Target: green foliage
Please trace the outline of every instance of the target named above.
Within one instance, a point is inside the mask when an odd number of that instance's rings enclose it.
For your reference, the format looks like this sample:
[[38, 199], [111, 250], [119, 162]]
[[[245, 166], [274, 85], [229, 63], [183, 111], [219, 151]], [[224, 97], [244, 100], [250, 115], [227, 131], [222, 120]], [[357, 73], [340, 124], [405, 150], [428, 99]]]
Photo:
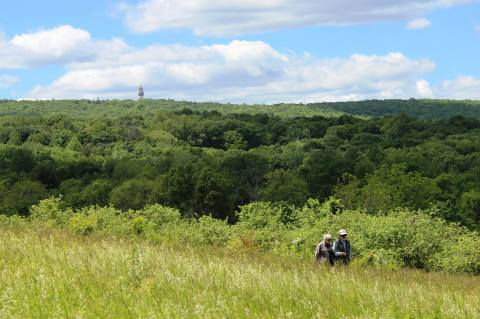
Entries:
[[388, 269], [393, 270], [398, 270], [404, 265], [400, 257], [397, 253], [383, 248], [378, 249], [367, 252], [357, 259], [355, 259], [352, 265], [353, 267], [357, 266], [364, 267], [375, 267]]
[[460, 272], [480, 275], [480, 239], [477, 233], [468, 233], [451, 239], [450, 242], [447, 238], [445, 245], [440, 253], [436, 254], [431, 262], [432, 269], [441, 270], [452, 272]]
[[383, 167], [367, 178], [366, 185], [360, 188], [358, 193], [352, 194], [349, 188], [353, 187], [359, 189], [358, 185], [354, 179], [354, 185], [348, 185], [343, 189], [341, 188], [337, 189], [337, 196], [341, 197], [345, 196], [353, 207], [361, 207], [366, 209], [372, 213], [388, 211], [396, 207], [404, 207], [425, 209], [435, 202], [440, 196], [441, 190], [437, 185], [434, 180], [423, 176], [417, 172], [407, 172], [406, 165], [393, 165], [389, 168]]
[[467, 225], [471, 225], [480, 224], [480, 192], [474, 190], [462, 194], [460, 201], [460, 208], [463, 214], [461, 216], [464, 220]]
[[280, 204], [276, 205], [268, 202], [256, 202], [241, 207], [241, 208], [238, 214], [239, 220], [238, 225], [245, 228], [250, 229], [275, 228], [282, 227], [289, 218], [291, 211], [292, 210]]
[[132, 224], [133, 230], [136, 235], [139, 235], [144, 234], [145, 231], [147, 226], [147, 221], [144, 217], [140, 216], [139, 216], [132, 218]]
[[37, 204], [32, 206], [30, 209], [30, 219], [45, 222], [52, 222], [58, 225], [65, 225], [71, 217], [73, 213], [71, 209], [64, 210], [61, 208], [62, 204], [62, 197], [50, 197], [50, 198], [42, 200]]
[[181, 214], [179, 210], [172, 208], [163, 206], [158, 204], [153, 204], [155, 205], [151, 205], [144, 207], [141, 211], [137, 211], [137, 215], [144, 217], [148, 221], [154, 224], [158, 228], [165, 227], [169, 225], [173, 225], [177, 224], [181, 222]]
[[85, 235], [92, 233], [92, 232], [98, 228], [97, 214], [91, 214], [77, 213], [70, 218], [68, 226], [74, 231], [80, 234]]
[[150, 203], [152, 192], [153, 185], [150, 181], [143, 179], [137, 180], [129, 180], [115, 188], [112, 191], [110, 198], [111, 203], [116, 207], [123, 210], [134, 209], [140, 209]]
[[74, 211], [70, 209], [62, 210], [62, 205], [59, 198], [49, 198], [32, 207], [30, 220], [48, 225], [67, 227], [82, 235], [97, 233], [138, 236], [156, 241], [169, 241], [202, 245], [228, 246], [236, 249], [256, 247], [282, 255], [293, 255], [310, 260], [315, 247], [326, 233], [335, 234], [343, 227], [348, 230], [353, 249], [355, 264], [385, 267], [393, 269], [405, 267], [480, 274], [480, 235], [456, 224], [451, 224], [437, 217], [437, 210], [414, 211], [407, 209], [396, 209], [382, 215], [373, 215], [356, 211], [345, 210], [338, 199], [332, 198], [322, 204], [317, 200], [310, 199], [304, 207], [300, 208], [278, 203], [258, 202], [242, 206], [238, 214], [238, 223], [231, 225], [224, 221], [206, 215], [194, 220], [182, 218], [179, 210], [156, 204], [134, 211], [123, 212], [113, 207], [103, 207], [93, 206]]
[[196, 243], [212, 245], [217, 245], [222, 246], [229, 241], [232, 234], [229, 226], [226, 221], [222, 221], [208, 216], [202, 216], [198, 221], [193, 224], [190, 231], [193, 235], [193, 242]]
[[53, 196], [63, 196], [62, 206], [77, 209], [94, 205], [114, 207], [126, 212], [130, 209], [140, 210], [147, 205], [160, 204], [180, 209], [182, 216], [193, 218], [206, 215], [235, 224], [239, 207], [258, 201], [267, 201], [302, 207], [310, 197], [324, 203], [332, 196], [341, 199], [344, 207], [379, 215], [400, 206], [413, 210], [440, 207], [436, 216], [452, 222], [459, 222], [473, 230], [480, 229], [479, 197], [477, 193], [480, 189], [480, 104], [470, 101], [413, 100], [372, 101], [299, 105], [284, 104], [255, 106], [181, 102], [168, 100], [120, 101], [85, 101], [3, 101], [0, 106], [0, 211], [6, 215], [20, 214], [27, 216], [29, 208], [40, 200]]
[[228, 149], [235, 149], [242, 150], [246, 148], [247, 144], [243, 137], [243, 136], [240, 132], [236, 131], [227, 131], [224, 133], [225, 147]]
[[28, 211], [31, 206], [39, 202], [40, 198], [41, 199], [47, 196], [47, 192], [44, 186], [40, 183], [35, 181], [26, 180], [16, 182], [10, 189], [4, 191], [2, 201], [0, 205], [0, 211], [6, 212], [9, 215], [16, 213], [24, 216], [28, 215]]
[[295, 205], [302, 205], [308, 197], [308, 186], [304, 181], [293, 172], [282, 169], [271, 171], [266, 176], [266, 180], [265, 185], [260, 194], [260, 199], [265, 201], [276, 202], [288, 202]]

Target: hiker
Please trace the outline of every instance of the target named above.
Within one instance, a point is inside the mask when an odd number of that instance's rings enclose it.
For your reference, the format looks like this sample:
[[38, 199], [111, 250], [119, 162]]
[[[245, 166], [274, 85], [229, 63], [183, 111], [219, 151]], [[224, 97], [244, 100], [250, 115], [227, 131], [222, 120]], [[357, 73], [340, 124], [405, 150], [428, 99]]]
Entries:
[[333, 250], [335, 257], [335, 259], [341, 261], [344, 265], [348, 265], [351, 260], [352, 255], [351, 252], [351, 246], [349, 240], [346, 239], [348, 234], [345, 229], [341, 229], [339, 232], [339, 239], [336, 240], [333, 245]]
[[332, 247], [332, 236], [329, 234], [325, 234], [322, 241], [317, 245], [317, 247], [315, 251], [315, 259], [317, 264], [325, 264], [328, 262], [332, 267], [334, 264], [334, 255]]

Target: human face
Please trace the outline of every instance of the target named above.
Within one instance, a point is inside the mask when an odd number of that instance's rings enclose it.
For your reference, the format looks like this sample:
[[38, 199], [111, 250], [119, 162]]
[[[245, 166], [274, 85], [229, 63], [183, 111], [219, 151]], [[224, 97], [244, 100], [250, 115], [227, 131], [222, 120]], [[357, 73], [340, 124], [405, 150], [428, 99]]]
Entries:
[[343, 240], [345, 240], [347, 237], [346, 233], [345, 235], [340, 235], [340, 238]]

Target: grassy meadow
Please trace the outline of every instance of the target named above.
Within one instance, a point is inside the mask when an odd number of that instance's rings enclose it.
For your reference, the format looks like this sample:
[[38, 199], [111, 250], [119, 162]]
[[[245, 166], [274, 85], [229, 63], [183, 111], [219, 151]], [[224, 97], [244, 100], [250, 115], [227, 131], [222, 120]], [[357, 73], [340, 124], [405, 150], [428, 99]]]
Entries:
[[2, 226], [0, 238], [0, 318], [476, 318], [480, 317], [480, 277], [406, 270], [393, 271], [376, 268], [345, 268], [323, 269], [301, 260], [259, 253], [253, 250], [236, 250], [204, 246], [152, 243], [141, 239], [95, 234], [84, 236], [62, 229], [31, 225], [18, 227]]

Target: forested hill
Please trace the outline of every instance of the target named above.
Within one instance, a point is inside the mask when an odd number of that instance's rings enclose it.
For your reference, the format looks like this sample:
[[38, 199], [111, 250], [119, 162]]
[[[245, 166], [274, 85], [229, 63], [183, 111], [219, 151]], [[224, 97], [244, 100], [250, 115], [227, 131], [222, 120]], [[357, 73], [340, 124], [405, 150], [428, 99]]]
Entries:
[[147, 99], [142, 101], [122, 100], [99, 101], [83, 100], [48, 101], [20, 101], [0, 100], [0, 116], [20, 115], [25, 116], [45, 116], [67, 114], [72, 118], [109, 117], [111, 118], [121, 114], [136, 114], [143, 115], [156, 112], [160, 110], [167, 111], [179, 111], [186, 108], [196, 111], [215, 111], [224, 114], [269, 114], [284, 117], [310, 117], [314, 116], [337, 117], [346, 114], [365, 118], [380, 117], [402, 113], [421, 119], [447, 119], [458, 115], [480, 119], [480, 101], [430, 100], [373, 100], [354, 102], [299, 104], [251, 105], [241, 104], [199, 103], [182, 101], [166, 100], [151, 100]]
[[[238, 207], [256, 201], [284, 202], [300, 206], [310, 198], [325, 201], [334, 196], [342, 201], [343, 207], [363, 210], [375, 214], [397, 208], [424, 209], [435, 207], [434, 215], [475, 228], [480, 228], [480, 119], [457, 116], [446, 119], [419, 119], [403, 114], [379, 118], [366, 118], [344, 115], [337, 117], [311, 116], [295, 117], [264, 114], [223, 114], [218, 111], [204, 111], [209, 108], [224, 110], [231, 106], [143, 100], [138, 102], [128, 101], [93, 102], [85, 101], [31, 102], [5, 102], [1, 104], [0, 133], [0, 213], [27, 215], [32, 204], [50, 196], [62, 196], [64, 206], [76, 208], [92, 205], [113, 205], [121, 210], [138, 209], [150, 204], [159, 203], [180, 209], [185, 216], [209, 215], [234, 221]], [[293, 105], [279, 115], [290, 115]]]
[[330, 110], [347, 114], [369, 117], [380, 117], [402, 113], [421, 119], [446, 119], [458, 115], [475, 118], [480, 118], [480, 101], [475, 101], [435, 100], [421, 100], [412, 99], [408, 100], [373, 100], [354, 102], [322, 103], [309, 105], [309, 107]]

